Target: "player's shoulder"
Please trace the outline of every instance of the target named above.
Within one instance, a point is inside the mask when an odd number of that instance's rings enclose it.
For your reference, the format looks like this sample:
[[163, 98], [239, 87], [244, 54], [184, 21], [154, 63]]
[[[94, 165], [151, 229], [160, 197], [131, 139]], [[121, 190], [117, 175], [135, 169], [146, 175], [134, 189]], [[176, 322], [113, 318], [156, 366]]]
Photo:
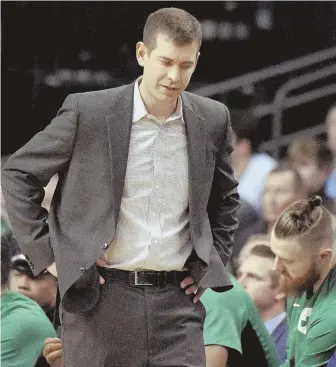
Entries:
[[12, 334], [17, 336], [22, 334], [26, 336], [39, 334], [47, 332], [47, 333], [54, 336], [54, 330], [53, 326], [43, 310], [36, 302], [21, 294], [12, 292], [8, 294], [10, 304], [6, 308], [5, 313], [2, 313], [2, 330], [9, 334]]
[[215, 307], [219, 307], [219, 309], [224, 306], [226, 310], [230, 310], [233, 312], [237, 312], [237, 304], [244, 305], [246, 302], [246, 298], [245, 291], [238, 281], [234, 277], [230, 277], [233, 284], [233, 288], [227, 291], [223, 292], [217, 292], [210, 289], [207, 289], [202, 296], [201, 301], [207, 310], [207, 307], [211, 308]]

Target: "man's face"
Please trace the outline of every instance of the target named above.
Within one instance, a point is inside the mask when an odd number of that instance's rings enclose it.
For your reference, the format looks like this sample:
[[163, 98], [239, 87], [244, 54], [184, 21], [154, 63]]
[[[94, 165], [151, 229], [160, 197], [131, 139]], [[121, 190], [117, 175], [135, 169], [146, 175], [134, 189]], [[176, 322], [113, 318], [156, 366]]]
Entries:
[[180, 93], [184, 91], [188, 85], [191, 77], [196, 67], [198, 56], [199, 43], [195, 41], [189, 44], [181, 45], [175, 44], [172, 39], [165, 35], [158, 33], [156, 40], [156, 46], [150, 53], [146, 46], [141, 41], [137, 45], [137, 56], [139, 64], [144, 68], [142, 81], [145, 90], [154, 100], [163, 101], [176, 101]]
[[18, 292], [32, 299], [36, 302], [43, 308], [51, 308], [55, 306], [56, 301], [57, 285], [57, 281], [52, 275], [48, 274], [41, 274], [38, 278], [32, 279], [27, 273], [19, 271], [20, 270], [13, 269], [10, 274], [9, 285], [10, 290], [13, 291]]
[[300, 175], [306, 188], [310, 191], [316, 191], [320, 189], [323, 185], [329, 174], [327, 170], [319, 168], [316, 160], [310, 158], [305, 156], [300, 156], [295, 161], [291, 162]]
[[276, 301], [275, 298], [278, 292], [277, 288], [273, 287], [271, 276], [273, 265], [273, 260], [269, 258], [253, 255], [248, 255], [248, 256], [238, 269], [238, 280], [243, 286], [254, 302], [259, 311], [266, 310], [273, 306]]
[[285, 208], [300, 198], [297, 191], [295, 184], [294, 177], [293, 173], [289, 171], [283, 172], [276, 172], [269, 175], [265, 181], [263, 196], [263, 214], [266, 221], [270, 223], [275, 222]]
[[272, 233], [271, 242], [271, 250], [275, 253], [276, 257], [274, 264], [274, 268], [281, 273], [280, 282], [282, 291], [288, 295], [293, 294], [299, 295], [306, 290], [313, 287], [320, 278], [321, 270], [317, 263], [317, 257], [305, 251], [299, 243], [297, 239], [277, 239]]

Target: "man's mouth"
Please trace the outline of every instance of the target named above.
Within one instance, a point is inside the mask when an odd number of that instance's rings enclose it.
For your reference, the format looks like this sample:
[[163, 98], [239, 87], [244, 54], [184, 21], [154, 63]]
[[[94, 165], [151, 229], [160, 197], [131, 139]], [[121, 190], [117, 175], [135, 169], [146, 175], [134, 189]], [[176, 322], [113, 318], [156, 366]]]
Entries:
[[179, 89], [175, 87], [173, 87], [163, 85], [163, 87], [171, 91], [175, 91]]

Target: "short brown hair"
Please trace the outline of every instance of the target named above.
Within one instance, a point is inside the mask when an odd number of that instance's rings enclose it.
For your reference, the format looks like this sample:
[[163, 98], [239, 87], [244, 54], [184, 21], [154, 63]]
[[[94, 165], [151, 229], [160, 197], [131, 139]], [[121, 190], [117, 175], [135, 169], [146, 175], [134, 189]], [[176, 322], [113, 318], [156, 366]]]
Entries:
[[296, 189], [301, 190], [304, 184], [302, 178], [297, 170], [289, 163], [285, 161], [280, 163], [273, 169], [272, 169], [268, 175], [268, 177], [272, 175], [272, 174], [279, 173], [289, 172], [293, 174], [294, 184]]
[[[270, 247], [266, 245], [262, 244], [258, 244], [253, 247], [250, 252], [250, 256], [256, 256], [269, 259], [273, 261], [275, 260], [276, 256]], [[270, 273], [271, 283], [272, 288], [276, 288], [279, 284], [280, 278], [280, 276], [278, 272], [274, 270], [273, 269]]]
[[182, 9], [172, 7], [170, 8], [162, 8], [150, 14], [147, 19], [143, 32], [143, 41], [146, 46], [151, 52], [156, 46], [156, 39], [158, 34], [161, 33], [168, 36], [178, 45], [190, 44], [194, 41], [198, 42], [200, 48], [202, 41], [202, 32], [200, 23], [196, 18], [186, 11]]
[[302, 157], [306, 157], [316, 162], [318, 168], [322, 169], [325, 168], [331, 170], [333, 163], [333, 157], [331, 151], [322, 143], [316, 140], [312, 139], [305, 139], [303, 140], [297, 140], [292, 142], [288, 149], [288, 156], [291, 161], [294, 162], [298, 160]]
[[314, 196], [307, 200], [301, 200], [291, 205], [286, 209], [283, 212], [278, 219], [274, 227], [273, 234], [279, 239], [285, 239], [294, 237], [298, 237], [299, 242], [302, 246], [319, 249], [324, 242], [329, 246], [334, 247], [334, 236], [333, 219], [331, 214], [325, 207], [321, 205], [322, 199], [318, 196]]

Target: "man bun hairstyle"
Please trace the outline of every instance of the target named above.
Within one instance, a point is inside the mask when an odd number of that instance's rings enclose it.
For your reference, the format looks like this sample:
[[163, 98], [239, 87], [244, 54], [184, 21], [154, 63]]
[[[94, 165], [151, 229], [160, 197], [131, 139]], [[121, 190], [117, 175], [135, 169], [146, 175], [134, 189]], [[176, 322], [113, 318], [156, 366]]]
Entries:
[[171, 7], [169, 8], [162, 8], [150, 14], [147, 19], [143, 32], [143, 41], [147, 48], [151, 51], [156, 47], [157, 34], [161, 33], [172, 39], [175, 44], [180, 45], [190, 44], [195, 41], [201, 46], [202, 40], [202, 32], [200, 23], [196, 18], [186, 11], [178, 8]]
[[321, 197], [315, 195], [306, 200], [302, 200], [294, 203], [284, 210], [278, 219], [274, 227], [274, 235], [280, 239], [285, 239], [294, 237], [298, 237], [301, 244], [305, 246], [312, 246], [318, 249], [324, 242], [333, 247], [334, 245], [334, 228], [332, 214], [323, 206]]

